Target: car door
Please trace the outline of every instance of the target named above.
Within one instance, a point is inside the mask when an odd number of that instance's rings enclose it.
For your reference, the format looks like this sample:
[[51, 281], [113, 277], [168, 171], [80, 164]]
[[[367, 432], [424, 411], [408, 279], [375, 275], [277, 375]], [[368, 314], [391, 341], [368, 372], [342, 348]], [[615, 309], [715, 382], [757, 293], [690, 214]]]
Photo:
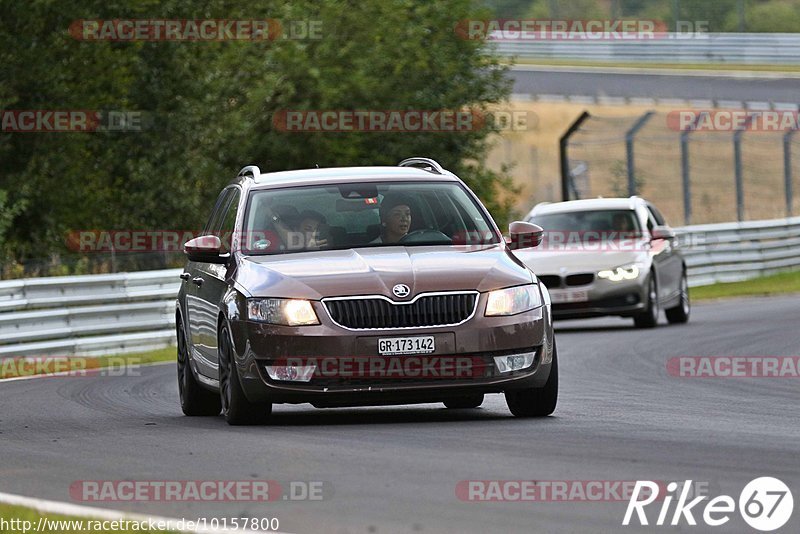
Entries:
[[[654, 257], [654, 262], [657, 272], [659, 300], [663, 302], [674, 297], [680, 289], [680, 279], [682, 272], [682, 265], [681, 258], [676, 249], [677, 245], [677, 239], [671, 238], [669, 239], [659, 239], [652, 242]], [[656, 207], [648, 203], [647, 207], [648, 217], [648, 230], [652, 231], [653, 227], [658, 226], [667, 227], [666, 220]]]
[[[209, 276], [208, 271], [212, 269], [211, 264], [200, 262], [189, 262], [186, 267], [189, 277], [184, 283], [186, 291], [186, 309], [189, 339], [193, 359], [199, 372], [208, 377], [215, 377], [216, 371], [216, 353], [211, 359], [209, 345], [215, 345], [217, 312], [209, 306], [207, 297], [208, 291], [204, 286], [206, 280]], [[226, 188], [220, 194], [207, 223], [203, 230], [202, 235], [218, 235], [234, 191], [230, 188]]]
[[[227, 264], [211, 263], [198, 263], [197, 278], [197, 306], [202, 309], [200, 327], [198, 334], [200, 342], [197, 347], [201, 354], [204, 369], [203, 374], [213, 379], [218, 379], [218, 319], [222, 300], [228, 288], [229, 271], [234, 268], [232, 255], [231, 260]], [[231, 244], [239, 208], [241, 194], [238, 186], [232, 186], [228, 189], [229, 194], [220, 218], [212, 232], [220, 237], [223, 245], [223, 252], [231, 253]]]

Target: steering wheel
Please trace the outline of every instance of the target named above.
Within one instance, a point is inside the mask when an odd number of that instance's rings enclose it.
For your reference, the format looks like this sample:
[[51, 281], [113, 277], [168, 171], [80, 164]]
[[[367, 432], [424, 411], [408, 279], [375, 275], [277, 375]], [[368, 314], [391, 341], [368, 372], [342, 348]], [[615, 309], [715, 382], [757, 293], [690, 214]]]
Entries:
[[429, 229], [420, 229], [408, 233], [398, 240], [398, 242], [407, 242], [409, 243], [438, 241], [448, 244], [452, 244], [452, 239], [444, 233], [437, 230]]

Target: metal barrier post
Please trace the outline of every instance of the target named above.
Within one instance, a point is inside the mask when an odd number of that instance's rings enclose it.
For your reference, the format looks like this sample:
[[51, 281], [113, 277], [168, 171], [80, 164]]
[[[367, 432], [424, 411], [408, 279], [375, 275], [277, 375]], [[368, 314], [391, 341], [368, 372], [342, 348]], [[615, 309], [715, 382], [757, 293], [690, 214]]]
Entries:
[[560, 154], [561, 188], [562, 196], [562, 200], [566, 201], [571, 199], [571, 191], [575, 191], [569, 166], [568, 149], [568, 143], [570, 138], [590, 116], [588, 112], [584, 111], [569, 127], [559, 140]]
[[691, 126], [681, 132], [680, 141], [681, 163], [682, 184], [683, 188], [684, 220], [684, 225], [691, 225], [692, 212], [691, 191], [690, 171], [689, 156], [689, 134], [694, 131], [700, 119], [707, 112], [701, 112], [693, 122]]
[[791, 148], [792, 138], [797, 129], [791, 129], [786, 132], [783, 137], [784, 173], [785, 198], [786, 204], [786, 217], [792, 217], [793, 211], [793, 188], [792, 157]]
[[654, 111], [648, 111], [637, 120], [631, 128], [625, 134], [626, 144], [627, 174], [628, 186], [628, 193], [630, 197], [636, 194], [635, 171], [634, 163], [633, 142], [636, 134], [654, 114]]
[[742, 127], [736, 130], [733, 137], [734, 143], [734, 163], [737, 211], [737, 220], [740, 222], [744, 220], [744, 200], [743, 177], [743, 170], [741, 148], [741, 138], [743, 134], [749, 126], [753, 118], [753, 114], [749, 114], [745, 120]]

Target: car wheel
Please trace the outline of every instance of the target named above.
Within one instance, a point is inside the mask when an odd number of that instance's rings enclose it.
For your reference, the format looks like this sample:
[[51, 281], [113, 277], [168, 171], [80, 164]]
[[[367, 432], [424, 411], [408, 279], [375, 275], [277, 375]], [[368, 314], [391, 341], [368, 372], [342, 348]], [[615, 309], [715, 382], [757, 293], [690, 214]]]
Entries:
[[457, 399], [449, 400], [444, 402], [445, 407], [452, 409], [471, 409], [479, 407], [484, 401], [484, 394], [476, 394], [474, 395], [465, 396]]
[[657, 286], [654, 273], [651, 271], [648, 284], [648, 295], [647, 306], [645, 310], [634, 317], [634, 323], [637, 328], [651, 328], [657, 325], [659, 314], [659, 310], [657, 294]]
[[218, 395], [203, 388], [194, 377], [188, 357], [189, 351], [184, 329], [180, 318], [177, 323], [177, 363], [179, 394], [181, 407], [184, 414], [188, 416], [210, 416], [219, 415], [221, 408], [220, 399]]
[[665, 311], [666, 316], [669, 323], [684, 323], [688, 322], [690, 314], [690, 302], [688, 288], [688, 281], [685, 271], [682, 275], [680, 287], [680, 301], [678, 305]]
[[547, 381], [543, 387], [518, 390], [505, 391], [505, 396], [508, 407], [513, 415], [519, 417], [540, 417], [547, 416], [553, 413], [557, 405], [558, 393], [558, 370], [557, 351], [554, 343], [553, 352], [553, 357], [549, 376]]
[[266, 423], [271, 413], [272, 403], [252, 403], [248, 401], [243, 391], [233, 357], [233, 352], [230, 340], [230, 335], [227, 327], [223, 327], [220, 332], [219, 341], [219, 377], [220, 391], [219, 398], [221, 403], [223, 416], [230, 425], [252, 425]]

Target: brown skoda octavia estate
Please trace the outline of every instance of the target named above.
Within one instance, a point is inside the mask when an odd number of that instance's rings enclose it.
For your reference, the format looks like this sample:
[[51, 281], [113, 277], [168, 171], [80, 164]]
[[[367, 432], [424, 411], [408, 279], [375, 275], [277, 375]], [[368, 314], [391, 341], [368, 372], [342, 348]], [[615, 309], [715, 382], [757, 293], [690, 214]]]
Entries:
[[230, 424], [266, 423], [274, 403], [310, 403], [317, 407], [355, 406], [442, 402], [449, 408], [476, 408], [487, 393], [504, 393], [510, 411], [517, 416], [546, 416], [556, 408], [558, 385], [557, 359], [548, 291], [512, 250], [536, 245], [541, 241], [542, 228], [527, 222], [513, 222], [505, 238], [485, 208], [459, 178], [428, 158], [409, 158], [397, 166], [312, 169], [261, 174], [256, 166], [248, 166], [222, 191], [201, 236], [184, 244], [188, 259], [176, 305], [180, 402], [185, 415], [223, 415]]

